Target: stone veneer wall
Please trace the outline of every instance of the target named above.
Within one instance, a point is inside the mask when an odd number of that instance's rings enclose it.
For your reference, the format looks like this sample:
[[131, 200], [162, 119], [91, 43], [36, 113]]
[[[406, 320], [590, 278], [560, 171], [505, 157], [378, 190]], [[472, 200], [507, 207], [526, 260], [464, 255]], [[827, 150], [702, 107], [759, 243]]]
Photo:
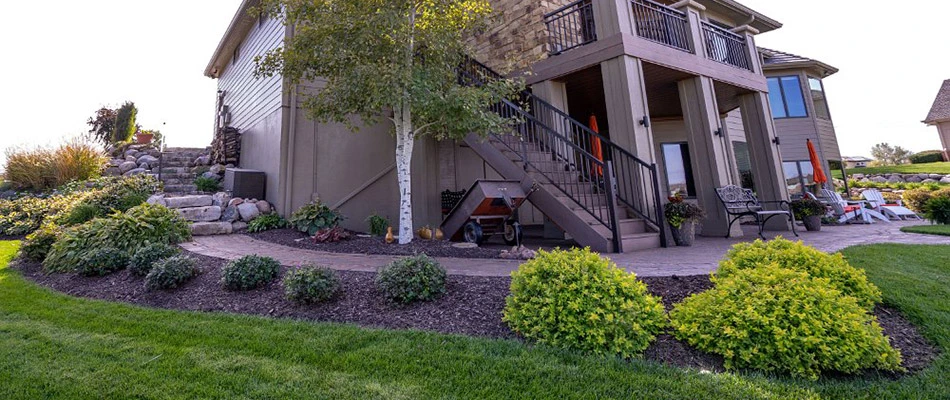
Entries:
[[486, 64], [491, 68], [503, 73], [527, 69], [534, 63], [547, 57], [549, 47], [547, 29], [543, 20], [543, 15], [573, 2], [572, 0], [489, 0], [494, 12], [493, 20], [486, 32], [477, 36], [473, 41], [476, 59]]

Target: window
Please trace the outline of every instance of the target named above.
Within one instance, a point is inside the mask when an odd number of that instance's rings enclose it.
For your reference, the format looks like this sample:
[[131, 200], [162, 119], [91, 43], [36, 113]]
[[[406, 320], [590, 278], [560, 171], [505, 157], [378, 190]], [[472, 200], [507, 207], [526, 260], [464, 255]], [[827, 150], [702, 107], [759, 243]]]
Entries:
[[783, 162], [783, 167], [785, 175], [787, 187], [790, 195], [794, 197], [802, 197], [806, 189], [813, 190], [812, 186], [815, 184], [814, 179], [814, 170], [811, 161], [791, 161]]
[[785, 118], [806, 117], [807, 113], [799, 78], [796, 76], [786, 76], [784, 77], [778, 77], [768, 78], [769, 96], [772, 112], [774, 118]]
[[232, 57], [232, 65], [236, 65], [238, 61], [240, 54], [240, 45], [234, 49]]
[[754, 184], [751, 163], [751, 159], [747, 143], [739, 141], [732, 141], [736, 161], [736, 165], [740, 178], [742, 187], [748, 189], [754, 189]]
[[661, 145], [662, 151], [665, 163], [666, 176], [670, 195], [678, 193], [686, 197], [694, 197], [696, 193], [688, 147], [687, 143], [665, 143]]
[[818, 118], [826, 119], [830, 119], [830, 114], [825, 97], [825, 94], [823, 88], [823, 84], [821, 80], [817, 78], [809, 77], [808, 80], [812, 98], [814, 103], [815, 113]]

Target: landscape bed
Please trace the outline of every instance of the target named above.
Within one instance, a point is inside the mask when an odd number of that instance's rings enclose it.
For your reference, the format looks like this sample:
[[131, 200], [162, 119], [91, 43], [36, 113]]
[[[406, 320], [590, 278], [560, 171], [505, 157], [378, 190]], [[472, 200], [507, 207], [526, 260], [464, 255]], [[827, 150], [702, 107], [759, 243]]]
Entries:
[[316, 243], [306, 234], [293, 229], [275, 229], [257, 233], [248, 233], [249, 236], [259, 240], [297, 248], [337, 253], [409, 256], [424, 253], [432, 257], [474, 258], [493, 259], [500, 258], [502, 249], [487, 247], [465, 248], [452, 247], [453, 242], [445, 241], [415, 239], [407, 245], [386, 244], [384, 237], [372, 236], [368, 237], [360, 236], [351, 231], [351, 239], [330, 243]]

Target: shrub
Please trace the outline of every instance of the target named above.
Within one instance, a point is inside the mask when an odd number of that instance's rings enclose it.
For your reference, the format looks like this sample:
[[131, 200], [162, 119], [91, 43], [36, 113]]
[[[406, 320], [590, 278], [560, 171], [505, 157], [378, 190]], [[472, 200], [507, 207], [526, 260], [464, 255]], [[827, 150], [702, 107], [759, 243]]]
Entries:
[[83, 197], [82, 193], [66, 195], [54, 195], [46, 198], [30, 197], [24, 197], [14, 200], [0, 200], [0, 235], [17, 236], [26, 235], [38, 229], [48, 219], [55, 222], [60, 214], [71, 207]]
[[93, 144], [77, 139], [72, 139], [54, 149], [48, 148], [35, 148], [31, 149], [17, 148], [9, 149], [6, 154], [7, 159], [5, 176], [19, 189], [45, 190], [55, 188], [72, 181], [83, 180], [99, 177], [107, 162], [104, 153]]
[[398, 259], [379, 270], [376, 280], [376, 286], [384, 295], [387, 299], [399, 303], [407, 304], [417, 301], [426, 301], [431, 300], [445, 293], [446, 271], [435, 260], [423, 254], [415, 256]]
[[923, 188], [911, 190], [904, 192], [903, 197], [904, 202], [907, 207], [919, 213], [926, 214], [926, 205], [933, 197], [946, 197], [950, 198], [950, 188], [943, 188], [935, 190], [930, 190]]
[[323, 229], [317, 232], [311, 239], [316, 243], [333, 243], [351, 239], [350, 238], [350, 234], [346, 230], [341, 227], [337, 226], [338, 227]]
[[892, 348], [875, 319], [850, 296], [844, 296], [826, 279], [813, 277], [803, 272], [781, 267], [775, 264], [740, 270], [729, 276], [713, 276], [714, 289], [694, 295], [675, 306], [670, 315], [675, 337], [701, 350], [724, 356], [726, 369], [751, 368], [774, 372], [787, 372], [794, 376], [815, 379], [824, 371], [851, 373], [864, 369], [900, 370], [900, 353]]
[[272, 213], [274, 214], [266, 214], [258, 217], [249, 222], [247, 230], [252, 233], [267, 231], [269, 230], [285, 228], [287, 226], [288, 222], [278, 214]]
[[230, 262], [224, 267], [222, 281], [226, 288], [232, 290], [249, 290], [263, 286], [276, 279], [278, 275], [280, 267], [280, 263], [272, 258], [253, 255], [249, 255]]
[[147, 290], [165, 290], [177, 288], [199, 274], [196, 261], [192, 258], [184, 255], [179, 255], [156, 261], [150, 271], [145, 278], [145, 286]]
[[800, 220], [806, 217], [813, 216], [824, 216], [827, 210], [824, 205], [820, 202], [814, 199], [808, 198], [803, 198], [791, 202], [790, 207], [794, 214], [796, 219]]
[[94, 248], [87, 252], [79, 260], [75, 267], [76, 272], [85, 276], [103, 276], [116, 271], [126, 268], [129, 262], [129, 258], [128, 253], [119, 249], [111, 247], [105, 247], [103, 248]]
[[286, 297], [290, 300], [299, 303], [316, 303], [328, 300], [335, 296], [339, 292], [341, 287], [340, 280], [336, 272], [327, 268], [311, 266], [305, 266], [288, 272], [283, 281], [285, 288]]
[[389, 220], [376, 214], [373, 214], [366, 219], [369, 225], [369, 233], [374, 236], [383, 236], [387, 233], [387, 228], [391, 225]]
[[88, 251], [103, 247], [113, 247], [132, 255], [140, 248], [150, 243], [176, 244], [190, 238], [190, 226], [177, 212], [160, 205], [143, 204], [122, 214], [115, 214], [106, 218], [98, 218], [84, 224], [65, 230], [53, 246], [43, 265], [48, 272], [68, 272], [71, 266], [77, 264]]
[[673, 227], [678, 229], [685, 223], [698, 221], [706, 216], [704, 210], [697, 205], [686, 201], [678, 195], [669, 198], [669, 202], [664, 207], [665, 216], [669, 224]]
[[162, 190], [162, 184], [155, 177], [146, 175], [137, 175], [104, 182], [101, 189], [94, 192], [85, 202], [98, 208], [104, 215], [114, 212], [124, 212], [142, 204], [153, 194]]
[[341, 215], [337, 212], [329, 208], [318, 200], [316, 200], [302, 207], [293, 213], [289, 220], [292, 227], [311, 236], [315, 235], [319, 231], [328, 228], [336, 227], [342, 219]]
[[511, 293], [506, 300], [503, 318], [513, 330], [528, 338], [545, 344], [603, 354], [620, 355], [626, 357], [641, 353], [666, 325], [664, 308], [657, 298], [649, 295], [645, 284], [637, 280], [634, 274], [628, 273], [589, 249], [557, 250], [550, 252], [540, 251], [537, 257], [520, 266], [512, 275]]
[[58, 232], [61, 229], [52, 224], [48, 224], [26, 236], [25, 240], [20, 249], [22, 255], [28, 259], [34, 261], [43, 261], [46, 257], [56, 240]]
[[721, 277], [729, 277], [742, 270], [760, 268], [771, 265], [803, 272], [812, 277], [828, 279], [831, 285], [845, 295], [853, 296], [862, 307], [871, 310], [882, 298], [881, 290], [868, 281], [864, 271], [850, 265], [841, 254], [829, 254], [808, 246], [801, 242], [794, 242], [780, 238], [766, 242], [760, 240], [750, 243], [738, 243], [727, 254], [721, 263], [717, 274]]
[[63, 219], [60, 221], [63, 225], [70, 226], [78, 225], [92, 220], [93, 219], [103, 216], [103, 212], [97, 206], [84, 202], [74, 206], [65, 214]]
[[219, 183], [216, 179], [208, 177], [200, 176], [193, 181], [196, 186], [198, 191], [205, 192], [215, 192], [220, 191], [221, 187]]
[[158, 261], [178, 255], [182, 251], [177, 247], [172, 245], [161, 243], [150, 243], [134, 252], [130, 260], [129, 267], [130, 271], [135, 275], [144, 276], [148, 274], [152, 269], [153, 265]]
[[927, 201], [925, 208], [925, 214], [926, 218], [938, 224], [950, 224], [950, 197], [934, 197]]
[[137, 129], [136, 120], [138, 110], [137, 109], [133, 102], [125, 102], [116, 112], [115, 129], [111, 139], [112, 143], [126, 142], [130, 141]]
[[943, 152], [939, 150], [931, 150], [929, 151], [925, 151], [914, 154], [909, 159], [912, 164], [923, 164], [940, 162], [944, 161], [943, 156]]
[[9, 148], [6, 152], [6, 164], [4, 168], [5, 179], [10, 181], [17, 189], [35, 189], [39, 190], [53, 187], [53, 181], [51, 169], [51, 163], [52, 155], [50, 149], [40, 148], [27, 149], [25, 148]]

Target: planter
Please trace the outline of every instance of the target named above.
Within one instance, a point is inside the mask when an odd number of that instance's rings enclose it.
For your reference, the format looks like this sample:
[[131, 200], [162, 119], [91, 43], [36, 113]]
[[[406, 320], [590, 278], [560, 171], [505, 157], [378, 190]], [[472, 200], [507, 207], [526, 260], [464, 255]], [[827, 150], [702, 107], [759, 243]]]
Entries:
[[822, 220], [821, 216], [817, 215], [812, 216], [808, 216], [801, 219], [807, 231], [817, 232], [821, 230]]
[[676, 245], [682, 247], [687, 247], [692, 246], [695, 238], [695, 228], [696, 224], [693, 222], [684, 222], [680, 228], [670, 226], [673, 239]]
[[154, 134], [148, 133], [150, 134], [146, 134], [138, 133], [137, 135], [136, 133], [136, 138], [137, 144], [147, 144], [151, 143], [154, 137]]

